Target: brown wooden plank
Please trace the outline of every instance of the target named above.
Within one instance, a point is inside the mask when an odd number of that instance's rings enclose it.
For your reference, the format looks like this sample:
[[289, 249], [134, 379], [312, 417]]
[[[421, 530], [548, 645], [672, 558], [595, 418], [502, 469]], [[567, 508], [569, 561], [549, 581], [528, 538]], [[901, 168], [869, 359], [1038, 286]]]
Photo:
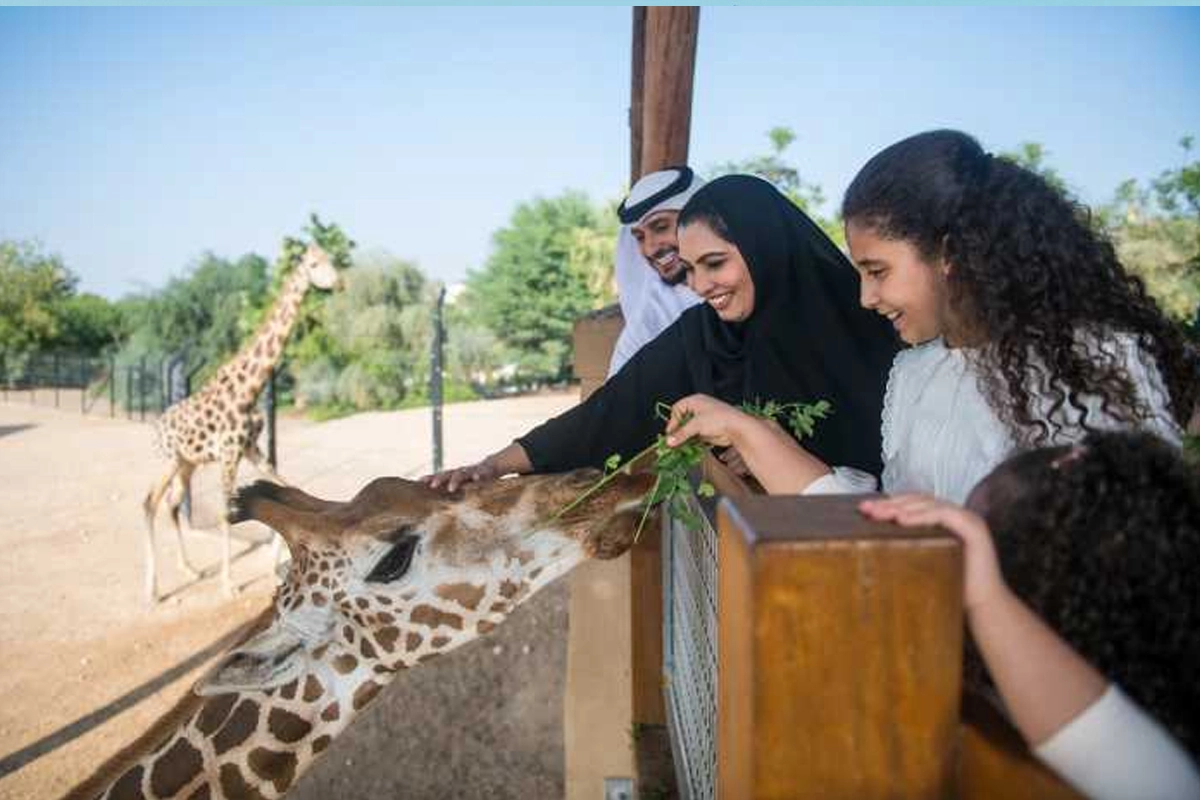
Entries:
[[663, 616], [662, 593], [661, 526], [653, 519], [648, 521], [639, 538], [631, 550], [631, 617], [633, 688], [633, 719], [635, 724], [666, 725], [665, 705], [662, 690], [663, 660]]
[[720, 634], [718, 771], [722, 798], [875, 797], [943, 798], [951, 796], [955, 783], [962, 640], [961, 549], [955, 537], [934, 530], [908, 531], [867, 522], [856, 513], [857, 497], [751, 498], [720, 504], [721, 557], [733, 559], [720, 565], [719, 628]]
[[647, 7], [645, 20], [641, 174], [687, 162], [688, 155], [695, 56], [699, 17], [699, 7]]
[[996, 708], [982, 697], [968, 693], [963, 696], [959, 772], [959, 799], [964, 800], [1082, 800], [1082, 796], [1073, 789], [1033, 756], [1018, 733]]
[[643, 98], [646, 7], [632, 7], [631, 85], [631, 98], [629, 110], [630, 143], [630, 183], [631, 187], [641, 176], [642, 149], [643, 137]]

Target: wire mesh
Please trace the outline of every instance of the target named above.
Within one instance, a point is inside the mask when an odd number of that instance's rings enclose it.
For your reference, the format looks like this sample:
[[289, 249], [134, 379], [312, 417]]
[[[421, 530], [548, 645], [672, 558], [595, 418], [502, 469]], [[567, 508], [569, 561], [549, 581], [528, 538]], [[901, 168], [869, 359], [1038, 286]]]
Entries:
[[716, 619], [717, 588], [716, 531], [694, 497], [691, 501], [703, 521], [699, 530], [693, 531], [669, 517], [664, 525], [663, 567], [664, 573], [664, 670], [669, 721], [678, 782], [683, 796], [689, 800], [710, 800], [716, 796], [716, 718], [717, 662]]

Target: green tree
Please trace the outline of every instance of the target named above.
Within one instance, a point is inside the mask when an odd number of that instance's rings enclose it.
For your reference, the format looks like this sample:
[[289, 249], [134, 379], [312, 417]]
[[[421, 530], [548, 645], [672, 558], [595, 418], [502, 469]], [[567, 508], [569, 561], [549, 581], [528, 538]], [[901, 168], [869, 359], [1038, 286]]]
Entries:
[[1041, 143], [1029, 141], [1020, 143], [1015, 150], [1002, 152], [1000, 156], [1039, 175], [1055, 188], [1064, 193], [1069, 191], [1066, 182], [1056, 170], [1048, 165], [1049, 152]]
[[61, 330], [61, 317], [56, 311], [59, 304], [71, 297], [75, 290], [76, 278], [64, 265], [60, 257], [45, 253], [35, 243], [16, 241], [0, 241], [0, 350], [8, 352], [25, 352], [50, 347], [56, 342]]
[[344, 289], [330, 297], [323, 308], [322, 326], [296, 345], [296, 398], [302, 405], [323, 406], [336, 410], [354, 410], [395, 407], [428, 376], [428, 325], [413, 321], [414, 315], [428, 321], [429, 294], [426, 280], [415, 264], [381, 253], [367, 255], [343, 274]]
[[709, 170], [710, 177], [739, 173], [756, 175], [769, 181], [819, 225], [832, 240], [845, 250], [845, 244], [843, 225], [838, 215], [826, 216], [822, 210], [826, 199], [820, 185], [804, 180], [798, 168], [785, 159], [785, 151], [798, 139], [792, 128], [777, 126], [767, 131], [770, 147], [769, 152], [738, 161], [732, 161], [717, 165]]
[[[1180, 321], [1194, 323], [1200, 302], [1200, 161], [1193, 161], [1163, 172], [1146, 188], [1134, 180], [1127, 180], [1118, 187], [1113, 201], [1099, 211], [1097, 218], [1111, 238], [1123, 264], [1145, 280], [1149, 291], [1169, 315]], [[1191, 158], [1193, 137], [1185, 137], [1180, 143], [1186, 158]]]
[[572, 260], [572, 249], [578, 238], [577, 229], [594, 229], [602, 224], [593, 206], [582, 193], [568, 192], [556, 198], [535, 200], [518, 205], [508, 225], [493, 235], [493, 251], [484, 268], [468, 275], [469, 303], [501, 343], [509, 350], [524, 376], [535, 379], [563, 380], [568, 377], [571, 357], [570, 337], [575, 320], [596, 305], [596, 297], [589, 291], [587, 278]]

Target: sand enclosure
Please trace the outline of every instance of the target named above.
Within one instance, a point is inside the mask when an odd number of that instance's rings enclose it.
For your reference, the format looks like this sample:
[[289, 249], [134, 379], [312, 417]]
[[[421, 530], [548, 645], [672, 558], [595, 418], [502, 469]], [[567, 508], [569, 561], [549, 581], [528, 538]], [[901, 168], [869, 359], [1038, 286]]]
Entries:
[[[0, 637], [4, 668], [0, 682], [0, 798], [53, 798], [83, 777], [176, 701], [214, 657], [224, 637], [265, 608], [273, 591], [269, 547], [235, 544], [234, 581], [242, 590], [231, 600], [222, 596], [217, 578], [190, 584], [176, 566], [174, 536], [164, 515], [159, 526], [160, 585], [169, 598], [153, 610], [142, 605], [143, 495], [164, 464], [152, 452], [150, 424], [33, 406], [15, 397], [0, 404]], [[333, 747], [290, 796], [301, 798], [396, 796], [411, 798], [472, 797], [557, 797], [562, 795], [562, 697], [565, 663], [566, 585], [561, 581], [536, 597], [489, 637], [398, 679]], [[372, 478], [384, 475], [415, 477], [431, 469], [431, 426], [428, 408], [408, 411], [367, 413], [319, 424], [288, 417], [279, 421], [280, 474], [317, 496], [345, 500]], [[576, 402], [577, 393], [558, 394], [453, 405], [445, 409], [446, 464], [472, 462]], [[206, 467], [197, 475], [194, 514], [197, 526], [214, 525], [219, 498], [216, 468]], [[220, 539], [197, 533], [187, 539], [195, 562], [213, 570], [219, 565]], [[267, 540], [267, 529], [253, 524], [238, 527], [243, 535]], [[258, 477], [251, 466], [242, 466], [242, 482]]]

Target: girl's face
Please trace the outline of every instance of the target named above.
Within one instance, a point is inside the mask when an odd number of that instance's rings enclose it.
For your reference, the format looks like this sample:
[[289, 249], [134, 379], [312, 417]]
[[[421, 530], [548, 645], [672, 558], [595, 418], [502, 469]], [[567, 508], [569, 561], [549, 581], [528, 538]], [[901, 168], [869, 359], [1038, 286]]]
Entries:
[[754, 285], [746, 262], [736, 246], [720, 237], [704, 222], [697, 220], [680, 229], [679, 241], [680, 255], [686, 265], [689, 287], [712, 307], [723, 322], [741, 322], [748, 318], [754, 310], [755, 298]]
[[950, 268], [942, 261], [931, 263], [923, 259], [916, 247], [905, 240], [881, 237], [874, 228], [852, 221], [846, 224], [847, 241], [851, 256], [861, 279], [860, 299], [861, 305], [888, 318], [903, 341], [910, 344], [918, 344], [946, 334], [949, 320], [948, 295], [945, 279]]

